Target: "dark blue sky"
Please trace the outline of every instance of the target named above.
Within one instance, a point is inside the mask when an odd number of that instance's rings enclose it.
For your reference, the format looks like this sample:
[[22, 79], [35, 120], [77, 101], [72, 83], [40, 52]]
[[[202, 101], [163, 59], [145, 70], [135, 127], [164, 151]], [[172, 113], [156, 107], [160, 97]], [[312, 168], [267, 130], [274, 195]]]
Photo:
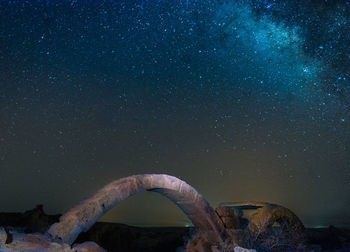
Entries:
[[[350, 1], [214, 1], [168, 0], [118, 1], [0, 1], [0, 194], [2, 201], [1, 211], [22, 211], [42, 202], [49, 212], [62, 212], [103, 185], [120, 177], [140, 173], [167, 173], [184, 179], [206, 197], [214, 207], [221, 201], [258, 200], [279, 203], [295, 211], [307, 225], [350, 225], [347, 208], [350, 203], [350, 119], [349, 115], [350, 97]], [[104, 218], [108, 220], [146, 225], [169, 224], [182, 225], [188, 221], [170, 202], [152, 195], [141, 195], [124, 203]], [[153, 204], [143, 212], [137, 209], [149, 202]]]

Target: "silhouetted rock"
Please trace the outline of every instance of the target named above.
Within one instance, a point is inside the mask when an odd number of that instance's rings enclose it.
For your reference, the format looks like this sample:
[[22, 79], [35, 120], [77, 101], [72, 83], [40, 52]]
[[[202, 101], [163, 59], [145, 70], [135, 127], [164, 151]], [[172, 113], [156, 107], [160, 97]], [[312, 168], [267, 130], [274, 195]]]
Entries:
[[[331, 251], [335, 250], [342, 251], [350, 251], [350, 230], [346, 229], [342, 229], [331, 226], [328, 228], [314, 228], [306, 229], [306, 235], [307, 243], [311, 245], [312, 247], [316, 247], [320, 248], [325, 251]], [[318, 249], [314, 251], [319, 251]]]
[[46, 232], [51, 225], [59, 220], [60, 215], [47, 215], [43, 209], [43, 205], [37, 205], [34, 209], [26, 211], [23, 213], [0, 213], [0, 226], [7, 227], [13, 227], [18, 229], [22, 229], [26, 233], [30, 233], [37, 232], [42, 233]]

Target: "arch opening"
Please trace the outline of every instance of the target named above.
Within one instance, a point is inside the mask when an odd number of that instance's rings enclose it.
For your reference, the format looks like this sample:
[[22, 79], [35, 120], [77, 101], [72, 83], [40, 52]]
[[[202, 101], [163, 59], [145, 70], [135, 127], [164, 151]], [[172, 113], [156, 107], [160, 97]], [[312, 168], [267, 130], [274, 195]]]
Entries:
[[160, 194], [147, 191], [142, 191], [122, 201], [99, 218], [97, 222], [118, 223], [136, 227], [185, 227], [187, 223], [193, 226], [191, 222], [182, 210], [179, 208], [171, 201]]

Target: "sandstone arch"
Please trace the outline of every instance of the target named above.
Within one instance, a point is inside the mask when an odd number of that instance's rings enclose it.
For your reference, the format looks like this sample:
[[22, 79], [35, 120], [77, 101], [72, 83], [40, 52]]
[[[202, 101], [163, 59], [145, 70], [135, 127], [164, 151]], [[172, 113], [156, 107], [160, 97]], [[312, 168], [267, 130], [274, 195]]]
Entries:
[[52, 225], [47, 233], [54, 239], [63, 241], [65, 243], [72, 244], [80, 233], [86, 231], [105, 213], [123, 200], [138, 192], [147, 190], [157, 192], [168, 198], [181, 208], [199, 231], [211, 232], [214, 242], [220, 242], [226, 239], [227, 235], [226, 231], [222, 222], [210, 205], [196, 190], [185, 182], [175, 177], [161, 174], [147, 174], [143, 175], [137, 175], [131, 176], [117, 180], [105, 186], [95, 194], [70, 210], [60, 218], [59, 222]]

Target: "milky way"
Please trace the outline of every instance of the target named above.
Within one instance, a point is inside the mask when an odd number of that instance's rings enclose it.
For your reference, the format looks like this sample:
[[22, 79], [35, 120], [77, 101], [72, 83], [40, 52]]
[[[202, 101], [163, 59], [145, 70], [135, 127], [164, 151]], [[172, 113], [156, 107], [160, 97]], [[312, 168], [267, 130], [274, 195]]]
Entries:
[[[1, 211], [22, 211], [42, 202], [49, 213], [62, 212], [113, 179], [140, 173], [167, 173], [185, 180], [196, 188], [214, 206], [223, 201], [255, 200], [279, 203], [295, 211], [308, 226], [337, 225], [349, 226], [350, 182], [350, 1], [216, 1], [206, 0], [70, 1], [29, 1], [0, 1], [0, 181]], [[105, 220], [140, 225], [187, 225], [189, 220], [166, 199], [147, 193], [127, 200], [106, 216]]]

